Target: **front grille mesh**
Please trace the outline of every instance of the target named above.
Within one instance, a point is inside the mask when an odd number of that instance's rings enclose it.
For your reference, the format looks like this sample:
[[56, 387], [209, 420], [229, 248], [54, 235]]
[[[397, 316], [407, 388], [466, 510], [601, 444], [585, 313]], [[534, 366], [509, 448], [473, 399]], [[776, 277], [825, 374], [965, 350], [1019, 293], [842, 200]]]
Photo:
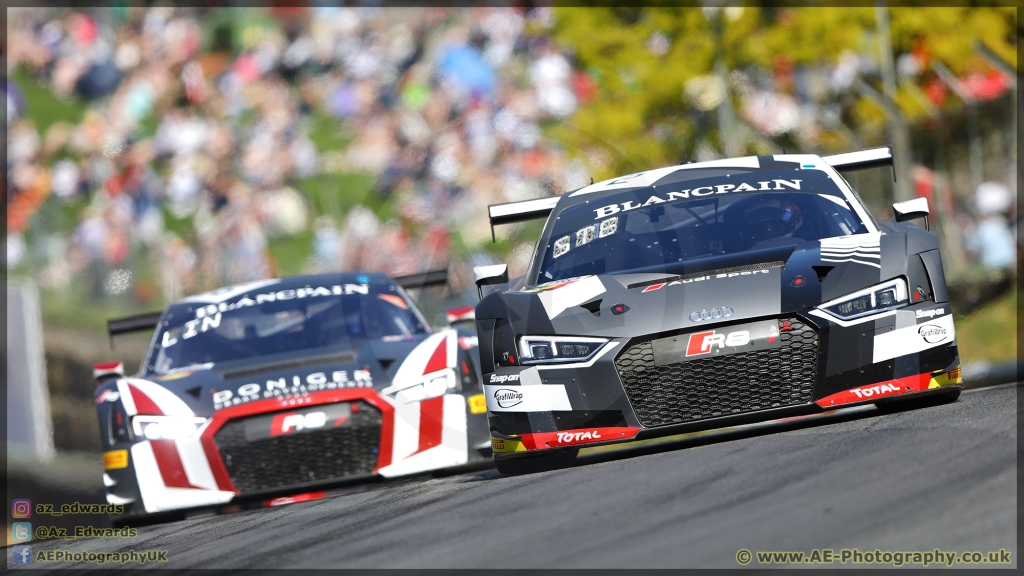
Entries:
[[320, 431], [250, 441], [245, 438], [245, 418], [229, 420], [214, 436], [224, 465], [236, 489], [243, 493], [284, 487], [371, 473], [377, 465], [382, 423], [381, 411], [364, 401], [357, 401], [350, 417], [351, 426], [337, 428], [326, 428]]
[[617, 370], [640, 422], [646, 427], [655, 427], [754, 411], [809, 403], [812, 399], [816, 370], [818, 338], [814, 329], [795, 318], [788, 318], [793, 330], [780, 333], [781, 348], [712, 357], [659, 366], [655, 366], [653, 346], [650, 341], [636, 343], [625, 350], [615, 362]]

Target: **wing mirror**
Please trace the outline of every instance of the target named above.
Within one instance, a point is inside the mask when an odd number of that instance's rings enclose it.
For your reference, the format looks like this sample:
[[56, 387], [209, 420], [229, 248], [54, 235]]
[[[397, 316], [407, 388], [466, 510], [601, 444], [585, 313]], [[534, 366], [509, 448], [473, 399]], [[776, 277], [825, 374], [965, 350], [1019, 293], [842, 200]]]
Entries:
[[930, 212], [927, 199], [922, 197], [906, 201], [894, 203], [893, 206], [896, 222], [902, 222], [923, 217], [925, 220], [925, 230], [929, 230], [928, 216]]
[[509, 282], [508, 271], [508, 266], [504, 264], [480, 266], [474, 267], [475, 284], [478, 290], [478, 296], [482, 301], [482, 286], [489, 285], [503, 284]]
[[93, 374], [97, 384], [101, 384], [105, 381], [111, 378], [123, 378], [125, 374], [123, 362], [117, 361], [111, 362], [99, 363], [93, 364]]

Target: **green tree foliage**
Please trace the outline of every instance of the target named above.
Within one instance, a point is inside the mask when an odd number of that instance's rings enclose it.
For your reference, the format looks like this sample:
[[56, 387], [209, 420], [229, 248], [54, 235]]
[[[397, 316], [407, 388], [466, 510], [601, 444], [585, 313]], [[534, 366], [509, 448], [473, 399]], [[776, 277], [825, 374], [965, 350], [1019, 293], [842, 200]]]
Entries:
[[[835, 65], [844, 53], [852, 52], [877, 63], [879, 50], [875, 7], [731, 8], [716, 12], [700, 8], [591, 8], [567, 7], [556, 9], [555, 39], [573, 54], [576, 66], [594, 78], [599, 88], [596, 98], [582, 106], [562, 124], [551, 127], [548, 134], [596, 161], [596, 178], [673, 163], [692, 156], [697, 142], [707, 138], [722, 150], [715, 110], [702, 110], [686, 97], [687, 82], [713, 76], [716, 58], [721, 57], [727, 70], [760, 70], [772, 74], [791, 66]], [[897, 93], [897, 104], [911, 121], [926, 112], [920, 87], [934, 77], [930, 64], [940, 61], [958, 75], [990, 68], [974, 47], [978, 41], [1016, 67], [1015, 33], [1018, 27], [1015, 7], [900, 7], [890, 9], [890, 27], [894, 56], [910, 53], [923, 57], [923, 71]], [[849, 147], [849, 133], [874, 134], [885, 128], [886, 116], [878, 104], [851, 92], [828, 97], [842, 106], [845, 129], [821, 135], [822, 149]], [[877, 72], [867, 72], [864, 78], [881, 91]], [[736, 91], [730, 88], [733, 106], [740, 107]], [[778, 91], [791, 93], [793, 86], [775, 85]], [[756, 152], [748, 139], [747, 152]]]

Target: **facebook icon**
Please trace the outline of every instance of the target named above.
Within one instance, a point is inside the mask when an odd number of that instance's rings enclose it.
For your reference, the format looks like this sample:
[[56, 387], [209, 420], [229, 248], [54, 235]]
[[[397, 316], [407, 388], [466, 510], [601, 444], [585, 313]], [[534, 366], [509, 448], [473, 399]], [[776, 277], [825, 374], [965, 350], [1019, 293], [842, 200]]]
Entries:
[[31, 546], [27, 545], [23, 545], [21, 546], [13, 546], [12, 551], [12, 564], [21, 565], [31, 564], [33, 560]]

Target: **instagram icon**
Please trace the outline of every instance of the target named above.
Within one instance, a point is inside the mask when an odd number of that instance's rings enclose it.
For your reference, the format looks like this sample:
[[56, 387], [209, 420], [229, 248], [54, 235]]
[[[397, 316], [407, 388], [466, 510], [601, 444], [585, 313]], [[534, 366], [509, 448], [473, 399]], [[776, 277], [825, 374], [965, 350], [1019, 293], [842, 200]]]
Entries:
[[30, 518], [32, 514], [32, 504], [30, 499], [14, 499], [12, 502], [12, 518]]

